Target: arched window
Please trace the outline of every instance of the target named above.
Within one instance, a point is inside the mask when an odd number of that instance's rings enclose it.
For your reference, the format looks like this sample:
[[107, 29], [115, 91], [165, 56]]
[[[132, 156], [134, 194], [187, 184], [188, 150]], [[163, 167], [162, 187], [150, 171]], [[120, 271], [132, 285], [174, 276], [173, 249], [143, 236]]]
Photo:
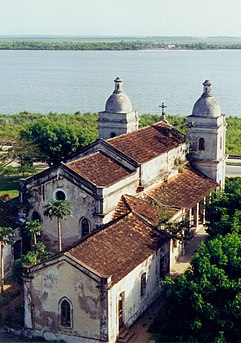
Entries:
[[90, 222], [84, 217], [83, 219], [82, 217], [81, 224], [81, 237], [83, 237], [90, 233]]
[[204, 151], [205, 149], [205, 142], [204, 138], [200, 138], [199, 141], [199, 147], [198, 145], [199, 149], [200, 150]]
[[66, 327], [72, 327], [72, 306], [70, 302], [65, 298], [61, 300], [60, 305], [60, 325]]
[[61, 190], [57, 190], [57, 192], [55, 194], [55, 199], [58, 200], [66, 200], [66, 196], [64, 192]]

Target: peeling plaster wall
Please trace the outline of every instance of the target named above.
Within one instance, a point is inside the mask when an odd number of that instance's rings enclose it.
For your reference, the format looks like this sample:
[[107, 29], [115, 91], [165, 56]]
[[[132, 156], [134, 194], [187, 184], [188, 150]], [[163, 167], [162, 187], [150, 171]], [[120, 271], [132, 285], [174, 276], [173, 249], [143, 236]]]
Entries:
[[[160, 293], [159, 283], [160, 281], [160, 255], [164, 254], [169, 261], [169, 241], [156, 253], [150, 256], [142, 263], [109, 290], [109, 342], [114, 342], [119, 333], [118, 304], [119, 295], [124, 291], [124, 324], [128, 327], [134, 323], [137, 319], [148, 307], [156, 298]], [[146, 272], [146, 295], [141, 298], [141, 275]]]
[[81, 237], [80, 220], [82, 217], [86, 217], [90, 222], [92, 231], [96, 226], [96, 219], [94, 215], [96, 208], [96, 204], [95, 199], [63, 177], [61, 177], [58, 181], [56, 176], [53, 180], [47, 181], [43, 184], [30, 189], [31, 194], [29, 200], [32, 206], [27, 219], [32, 219], [32, 216], [35, 211], [40, 215], [43, 223], [43, 236], [46, 236], [46, 244], [51, 251], [56, 251], [57, 243], [57, 223], [55, 217], [51, 220], [43, 215], [44, 209], [43, 207], [50, 201], [55, 200], [54, 195], [57, 190], [61, 190], [66, 194], [66, 198], [70, 203], [72, 215], [61, 221], [62, 231], [62, 240], [63, 248], [73, 243]]
[[[31, 288], [33, 309], [34, 327], [34, 335], [42, 335], [46, 337], [54, 336], [59, 339], [63, 334], [67, 337], [81, 336], [89, 340], [94, 339], [98, 340], [100, 336], [100, 306], [99, 291], [96, 287], [98, 283], [65, 261], [61, 261], [56, 264], [40, 270], [34, 273], [34, 277], [31, 282], [32, 284]], [[71, 302], [72, 306], [73, 319], [72, 328], [61, 327], [59, 313], [59, 302], [64, 296]], [[80, 337], [78, 341], [82, 342]], [[72, 342], [71, 338], [69, 341]], [[87, 342], [87, 340], [82, 341]], [[26, 328], [26, 320], [25, 325]]]

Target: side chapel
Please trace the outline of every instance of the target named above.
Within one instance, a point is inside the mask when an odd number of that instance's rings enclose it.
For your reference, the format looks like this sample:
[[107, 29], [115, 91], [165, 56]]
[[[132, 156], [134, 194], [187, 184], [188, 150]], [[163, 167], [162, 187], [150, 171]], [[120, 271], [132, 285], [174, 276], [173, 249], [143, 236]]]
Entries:
[[[168, 123], [162, 114], [161, 120], [153, 125], [138, 130], [138, 113], [133, 108], [130, 100], [123, 90], [121, 78], [116, 78], [114, 91], [106, 103], [105, 110], [99, 113], [99, 139], [70, 156], [64, 161], [22, 182], [20, 193], [21, 208], [19, 216], [21, 221], [40, 219], [42, 223], [42, 238], [48, 249], [55, 254], [46, 261], [26, 268], [24, 276], [25, 322], [25, 334], [31, 336], [42, 336], [49, 340], [63, 339], [67, 342], [116, 342], [122, 326], [130, 327], [158, 296], [160, 292], [159, 283], [162, 278], [169, 273], [172, 266], [184, 251], [183, 241], [175, 239], [165, 228], [163, 219], [168, 218], [169, 222], [180, 222], [184, 217], [188, 220], [190, 228], [194, 233], [205, 223], [205, 200], [213, 189], [224, 186], [225, 148], [226, 123], [219, 106], [212, 94], [210, 81], [205, 81], [203, 93], [194, 105], [192, 114], [188, 118], [190, 129], [188, 149], [191, 156], [191, 164], [186, 160], [187, 146], [184, 136]], [[70, 201], [72, 215], [62, 222], [62, 237], [63, 251], [57, 251], [58, 245], [56, 223], [43, 215], [43, 207], [53, 199]]]

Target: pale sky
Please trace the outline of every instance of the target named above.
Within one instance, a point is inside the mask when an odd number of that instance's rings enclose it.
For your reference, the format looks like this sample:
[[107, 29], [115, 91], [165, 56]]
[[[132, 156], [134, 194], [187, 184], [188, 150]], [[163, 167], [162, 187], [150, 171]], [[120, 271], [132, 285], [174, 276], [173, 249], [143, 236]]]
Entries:
[[0, 35], [72, 35], [135, 36], [178, 35], [211, 36], [241, 36], [241, 0], [121, 0], [0, 0]]

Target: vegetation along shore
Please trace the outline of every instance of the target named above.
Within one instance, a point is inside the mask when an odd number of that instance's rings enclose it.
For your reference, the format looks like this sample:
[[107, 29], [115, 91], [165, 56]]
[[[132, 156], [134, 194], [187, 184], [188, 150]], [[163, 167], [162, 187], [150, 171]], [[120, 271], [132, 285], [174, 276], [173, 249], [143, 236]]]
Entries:
[[201, 38], [195, 37], [138, 37], [140, 38], [132, 37], [91, 37], [54, 37], [49, 36], [43, 37], [34, 36], [22, 37], [7, 36], [5, 37], [0, 37], [0, 50], [134, 50], [157, 49], [178, 49], [195, 50], [218, 49], [241, 49], [241, 38], [237, 37], [205, 37]]

